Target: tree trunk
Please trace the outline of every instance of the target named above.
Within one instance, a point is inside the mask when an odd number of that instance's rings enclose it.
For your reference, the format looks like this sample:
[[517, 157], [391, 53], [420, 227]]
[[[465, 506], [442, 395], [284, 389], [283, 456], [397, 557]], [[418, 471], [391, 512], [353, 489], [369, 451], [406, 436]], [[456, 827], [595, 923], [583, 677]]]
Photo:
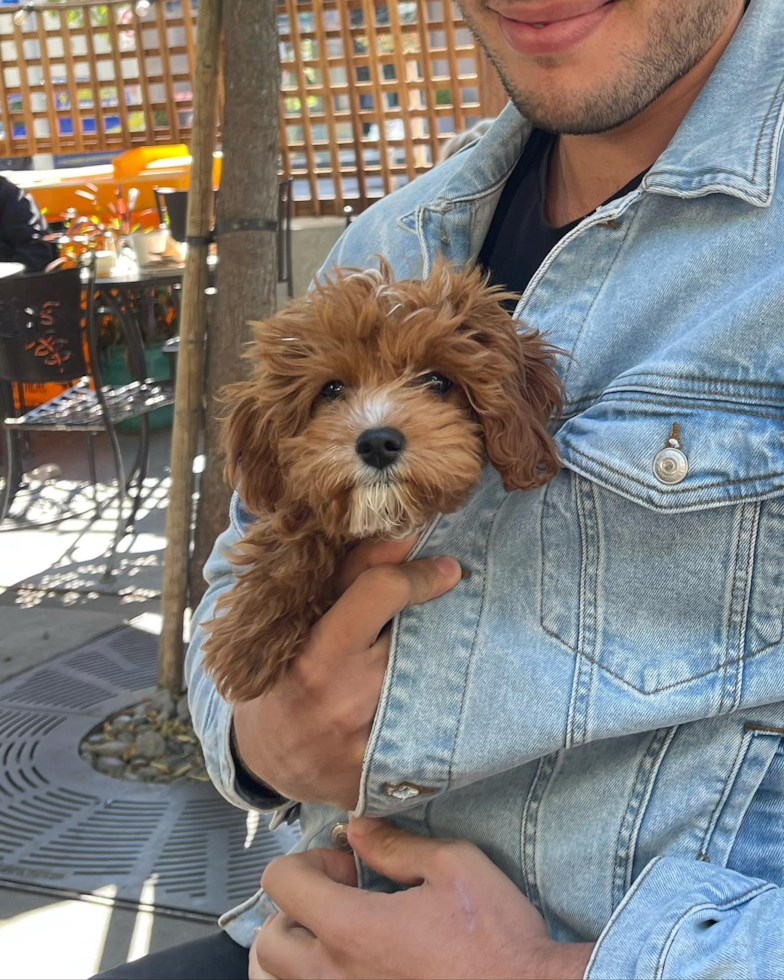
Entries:
[[[223, 167], [218, 202], [217, 227], [242, 219], [277, 219], [279, 69], [277, 47], [276, 4], [268, 0], [224, 0], [225, 92], [223, 131]], [[190, 582], [190, 605], [194, 609], [204, 592], [203, 567], [216, 538], [228, 524], [229, 487], [224, 483], [219, 418], [228, 411], [218, 398], [224, 385], [245, 377], [247, 369], [241, 358], [244, 344], [252, 337], [247, 321], [263, 319], [274, 311], [277, 275], [276, 235], [267, 230], [222, 231], [218, 238], [219, 263], [217, 269], [216, 326], [208, 335], [205, 461], [201, 482]]]
[[200, 3], [194, 92], [194, 118], [192, 138], [192, 158], [186, 231], [190, 242], [184, 276], [171, 455], [171, 486], [167, 516], [167, 545], [165, 553], [162, 605], [163, 621], [159, 650], [158, 686], [179, 694], [182, 687], [183, 659], [183, 620], [187, 597], [193, 482], [193, 463], [201, 421], [206, 311], [207, 262], [212, 206], [213, 155], [217, 123], [217, 104], [222, 0], [204, 0]]

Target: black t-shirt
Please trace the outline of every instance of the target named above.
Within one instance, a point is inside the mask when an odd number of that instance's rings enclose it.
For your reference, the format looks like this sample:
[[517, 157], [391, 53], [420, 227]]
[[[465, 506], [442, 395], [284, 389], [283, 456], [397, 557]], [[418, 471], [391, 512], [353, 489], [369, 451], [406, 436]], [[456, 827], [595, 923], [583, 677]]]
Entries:
[[[549, 156], [556, 137], [541, 130], [534, 130], [531, 135], [518, 162], [506, 183], [478, 258], [478, 263], [491, 272], [491, 283], [502, 285], [514, 292], [522, 294], [543, 261], [558, 242], [583, 219], [579, 219], [557, 228], [550, 224], [545, 215], [545, 192]], [[625, 195], [637, 187], [644, 176], [644, 171], [622, 188], [605, 203]], [[509, 300], [507, 307], [512, 311], [517, 303]]]

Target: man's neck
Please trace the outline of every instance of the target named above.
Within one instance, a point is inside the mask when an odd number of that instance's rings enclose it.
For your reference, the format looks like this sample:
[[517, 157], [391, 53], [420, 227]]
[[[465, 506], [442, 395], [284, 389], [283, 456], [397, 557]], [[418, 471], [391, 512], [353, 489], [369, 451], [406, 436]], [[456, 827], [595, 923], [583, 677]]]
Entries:
[[698, 64], [634, 119], [615, 129], [594, 135], [563, 135], [558, 138], [550, 158], [547, 183], [546, 212], [548, 220], [557, 227], [581, 218], [609, 199], [636, 176], [650, 167], [666, 148], [714, 69], [741, 20], [741, 9], [714, 45]]

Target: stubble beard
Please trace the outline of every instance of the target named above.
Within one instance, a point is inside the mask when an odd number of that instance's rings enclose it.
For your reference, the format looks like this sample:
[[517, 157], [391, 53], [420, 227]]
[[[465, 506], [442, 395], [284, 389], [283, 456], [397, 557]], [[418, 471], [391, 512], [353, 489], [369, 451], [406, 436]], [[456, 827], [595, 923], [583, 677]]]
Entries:
[[[489, 50], [470, 11], [463, 11], [466, 21], [493, 63], [510, 98], [520, 113], [536, 127], [552, 133], [582, 135], [603, 133], [629, 122], [654, 102], [676, 82], [694, 68], [721, 36], [738, 4], [738, 0], [694, 0], [673, 13], [669, 6], [670, 0], [664, 0], [652, 17], [644, 49], [636, 52], [621, 51], [618, 55], [618, 68], [599, 85], [566, 91], [557, 85], [558, 59], [542, 57], [539, 61], [541, 67], [552, 70], [554, 83], [546, 92], [526, 90], [524, 83], [513, 77], [510, 56]], [[635, 3], [639, 0], [616, 0], [623, 3]]]

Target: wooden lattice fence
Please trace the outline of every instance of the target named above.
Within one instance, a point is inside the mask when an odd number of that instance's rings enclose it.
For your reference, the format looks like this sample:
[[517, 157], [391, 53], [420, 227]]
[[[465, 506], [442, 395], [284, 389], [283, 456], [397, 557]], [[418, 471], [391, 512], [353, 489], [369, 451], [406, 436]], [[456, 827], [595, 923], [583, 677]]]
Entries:
[[191, 80], [195, 63], [195, 0], [157, 0], [144, 20], [138, 17], [128, 0], [105, 0], [101, 3], [71, 2], [27, 5], [27, 14], [20, 25], [24, 7], [0, 6], [0, 65], [4, 90], [0, 110], [3, 156], [20, 156], [41, 153], [75, 153], [126, 148], [137, 145], [189, 141], [193, 105]]
[[[497, 113], [504, 101], [500, 85], [451, 0], [259, 0], [277, 3], [281, 76], [281, 172], [293, 177], [297, 214], [340, 213], [347, 202], [358, 210], [434, 165], [446, 140], [483, 118]], [[0, 104], [0, 156], [117, 150], [143, 144], [189, 142], [193, 106], [192, 89], [198, 0], [155, 0], [144, 18], [129, 0], [70, 0], [0, 7], [0, 73], [4, 91]]]
[[294, 178], [299, 212], [340, 211], [345, 202], [361, 207], [406, 182], [437, 163], [444, 141], [487, 116], [497, 114], [503, 101], [497, 81], [452, 0], [279, 0], [279, 24], [282, 95], [281, 115], [283, 168]]

